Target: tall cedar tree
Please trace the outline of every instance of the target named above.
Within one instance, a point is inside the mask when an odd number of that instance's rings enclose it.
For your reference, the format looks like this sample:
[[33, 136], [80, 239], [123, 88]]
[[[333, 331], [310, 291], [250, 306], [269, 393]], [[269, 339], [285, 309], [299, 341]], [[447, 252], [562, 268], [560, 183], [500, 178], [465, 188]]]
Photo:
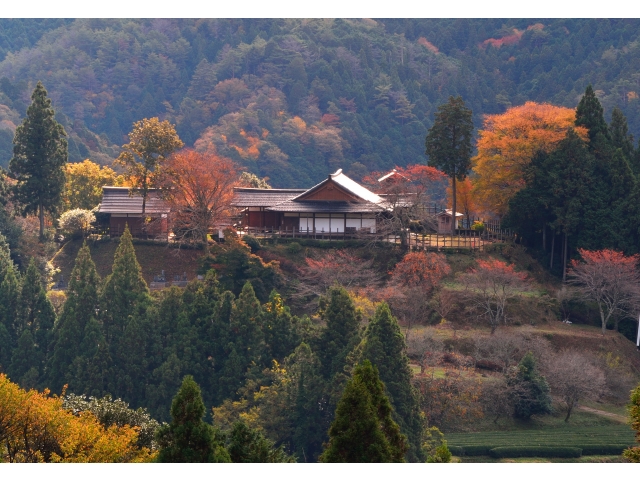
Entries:
[[624, 135], [623, 116], [616, 111], [615, 125], [612, 117], [612, 126], [615, 130], [616, 138], [614, 139], [610, 128], [605, 121], [602, 107], [591, 86], [588, 86], [576, 110], [576, 125], [587, 127], [589, 137], [589, 149], [596, 159], [592, 183], [585, 207], [585, 213], [582, 223], [590, 227], [583, 229], [577, 243], [578, 247], [594, 250], [605, 248], [619, 248], [627, 251], [638, 248], [633, 242], [635, 234], [628, 220], [637, 207], [631, 200], [630, 194], [635, 187], [635, 179], [623, 151], [616, 156], [616, 142], [622, 141], [622, 148], [625, 142], [619, 137]]
[[219, 394], [221, 398], [235, 398], [237, 390], [244, 384], [245, 376], [249, 368], [258, 368], [259, 372], [264, 364], [264, 337], [261, 326], [262, 308], [250, 282], [246, 282], [231, 311], [230, 322], [231, 341], [228, 345], [229, 355], [223, 364], [220, 380], [220, 390]]
[[134, 123], [132, 130], [129, 134], [129, 143], [124, 145], [115, 163], [125, 169], [125, 177], [132, 187], [138, 189], [136, 193], [142, 196], [142, 215], [146, 213], [146, 202], [149, 190], [155, 187], [159, 180], [163, 165], [169, 156], [184, 145], [173, 127], [168, 120], [160, 121], [157, 117], [144, 119]]
[[[429, 158], [428, 164], [444, 172], [452, 181], [452, 210], [455, 214], [457, 206], [456, 181], [464, 181], [471, 166], [471, 157], [472, 149], [471, 142], [474, 128], [472, 118], [472, 111], [465, 106], [461, 96], [456, 97], [450, 96], [448, 102], [438, 107], [433, 125], [428, 131], [425, 142], [426, 154]], [[455, 216], [452, 222], [452, 234], [455, 234]]]
[[64, 168], [68, 157], [68, 149], [65, 130], [54, 118], [55, 113], [51, 106], [51, 101], [47, 96], [47, 92], [40, 81], [31, 95], [32, 102], [27, 111], [27, 115], [21, 125], [17, 127], [13, 141], [13, 156], [9, 164], [9, 172], [18, 182], [14, 190], [16, 200], [22, 207], [22, 214], [37, 213], [40, 221], [40, 239], [44, 238], [44, 220], [45, 212], [54, 213], [61, 201], [65, 180]]
[[137, 260], [128, 226], [126, 226], [115, 253], [112, 273], [105, 280], [101, 296], [101, 312], [106, 340], [113, 346], [124, 332], [129, 316], [134, 314], [139, 303], [143, 302], [148, 295], [149, 290], [142, 274], [141, 268]]
[[634, 155], [634, 137], [629, 133], [628, 128], [627, 120], [620, 108], [616, 106], [612, 111], [611, 123], [610, 123], [609, 128], [613, 147], [617, 149], [621, 149], [624, 156], [631, 165]]
[[366, 359], [362, 364], [357, 365], [353, 372], [353, 376], [346, 385], [336, 410], [335, 418], [329, 430], [329, 441], [326, 449], [320, 457], [320, 461], [330, 463], [378, 463], [403, 462], [407, 447], [406, 437], [400, 433], [400, 428], [392, 418], [392, 406], [384, 392], [384, 385], [380, 380], [377, 369]]
[[13, 349], [17, 340], [15, 331], [16, 325], [18, 300], [20, 287], [19, 272], [11, 259], [9, 247], [4, 238], [0, 233], [0, 370], [6, 371], [9, 366]]
[[356, 311], [355, 306], [347, 291], [342, 287], [334, 286], [329, 289], [328, 298], [323, 301], [327, 302], [321, 317], [327, 324], [318, 341], [317, 350], [322, 366], [322, 374], [328, 379], [343, 371], [347, 355], [359, 342], [359, 332], [360, 316]]
[[267, 364], [266, 366], [270, 366], [272, 360], [276, 359], [279, 363], [297, 347], [300, 343], [300, 338], [294, 328], [294, 322], [298, 319], [291, 315], [289, 308], [285, 305], [281, 296], [274, 290], [270, 294], [269, 301], [263, 307], [262, 329], [265, 337], [266, 355], [265, 359]]
[[157, 461], [161, 463], [197, 463], [230, 462], [229, 455], [222, 445], [218, 443], [213, 427], [204, 422], [205, 407], [201, 395], [200, 388], [191, 376], [186, 376], [171, 405], [171, 423], [160, 428], [157, 434], [157, 440], [160, 450]]
[[597, 140], [598, 135], [602, 135], [605, 140], [609, 140], [610, 136], [609, 129], [604, 119], [603, 108], [595, 94], [591, 85], [589, 85], [579, 103], [576, 110], [576, 126], [581, 126], [587, 128], [588, 132], [588, 136], [591, 144]]
[[547, 381], [538, 371], [535, 358], [530, 351], [522, 359], [515, 370], [511, 372], [507, 379], [507, 383], [512, 389], [514, 399], [514, 413], [517, 418], [528, 419], [533, 415], [538, 414], [547, 414], [551, 412], [551, 398], [549, 394], [549, 387]]
[[422, 462], [426, 460], [421, 447], [423, 442], [422, 437], [424, 426], [420, 419], [420, 413], [417, 395], [411, 383], [412, 373], [406, 353], [406, 344], [397, 321], [392, 315], [388, 305], [383, 302], [377, 309], [366, 330], [362, 343], [362, 358], [368, 360], [379, 370], [380, 378], [385, 386], [385, 392], [394, 408], [393, 417], [409, 440], [408, 460], [414, 462]]
[[44, 369], [44, 362], [49, 351], [53, 329], [56, 319], [54, 308], [46, 295], [38, 269], [32, 257], [23, 279], [18, 299], [17, 322], [16, 334], [19, 336], [18, 347], [14, 352], [10, 369], [11, 377], [20, 382], [22, 376], [31, 371], [30, 377], [35, 380], [29, 387], [36, 386]]
[[88, 323], [96, 320], [96, 315], [99, 305], [99, 290], [100, 279], [88, 247], [85, 242], [77, 255], [67, 291], [67, 297], [61, 314], [54, 331], [54, 341], [53, 354], [48, 375], [50, 387], [55, 391], [60, 390], [64, 384], [69, 384], [74, 389], [74, 382], [68, 371], [76, 357], [95, 354], [95, 352], [86, 352], [82, 350], [85, 333]]
[[286, 454], [282, 445], [277, 448], [259, 430], [249, 427], [243, 421], [239, 421], [234, 424], [230, 433], [227, 448], [228, 452], [233, 463], [295, 463], [295, 458]]

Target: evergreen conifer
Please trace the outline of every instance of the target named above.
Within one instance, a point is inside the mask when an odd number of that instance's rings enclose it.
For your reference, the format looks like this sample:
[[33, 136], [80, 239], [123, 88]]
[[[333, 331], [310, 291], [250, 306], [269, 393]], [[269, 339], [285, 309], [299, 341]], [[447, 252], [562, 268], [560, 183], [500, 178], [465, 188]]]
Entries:
[[406, 438], [391, 417], [392, 409], [390, 402], [384, 394], [384, 386], [378, 376], [377, 369], [366, 360], [354, 369], [352, 379], [348, 381], [336, 410], [335, 418], [329, 430], [329, 443], [320, 458], [321, 462], [334, 463], [374, 463], [403, 462], [405, 453], [407, 449]]
[[422, 435], [424, 426], [420, 420], [420, 414], [417, 395], [411, 383], [412, 375], [406, 351], [406, 344], [396, 319], [392, 315], [388, 305], [383, 302], [377, 309], [365, 332], [361, 347], [362, 351], [361, 358], [369, 360], [379, 371], [380, 379], [384, 383], [386, 394], [394, 408], [393, 416], [395, 421], [400, 425], [402, 432], [408, 436], [410, 447], [408, 454], [409, 461], [424, 461], [425, 457], [421, 447], [423, 442]]
[[522, 359], [515, 370], [510, 373], [507, 383], [511, 387], [514, 396], [515, 412], [515, 417], [523, 419], [528, 419], [533, 415], [551, 413], [551, 399], [549, 393], [549, 387], [545, 378], [539, 374], [533, 354], [529, 352]]
[[201, 395], [200, 388], [191, 376], [186, 376], [171, 405], [171, 423], [160, 428], [157, 435], [157, 439], [160, 450], [157, 461], [163, 463], [205, 463], [230, 461], [229, 455], [222, 445], [217, 444], [213, 427], [204, 422], [205, 407]]
[[327, 324], [318, 341], [316, 350], [322, 365], [322, 372], [325, 378], [330, 378], [334, 375], [343, 371], [347, 355], [360, 340], [359, 332], [360, 316], [356, 311], [355, 306], [347, 291], [342, 287], [334, 286], [329, 289], [327, 303], [322, 313], [322, 318]]
[[65, 129], [54, 119], [55, 113], [51, 106], [51, 101], [47, 96], [47, 91], [39, 81], [31, 96], [32, 102], [27, 110], [27, 114], [21, 125], [15, 129], [13, 156], [9, 164], [9, 169], [13, 177], [19, 180], [13, 192], [24, 214], [37, 213], [40, 221], [40, 239], [44, 238], [44, 212], [55, 212], [61, 200], [65, 182], [64, 166], [67, 162], [68, 150]]
[[54, 342], [53, 353], [50, 365], [49, 377], [50, 387], [56, 392], [66, 383], [73, 387], [73, 382], [66, 371], [77, 356], [92, 357], [95, 352], [91, 353], [81, 351], [84, 344], [84, 335], [88, 322], [95, 318], [99, 304], [98, 300], [99, 278], [88, 247], [85, 242], [78, 252], [67, 290], [67, 298], [54, 332]]

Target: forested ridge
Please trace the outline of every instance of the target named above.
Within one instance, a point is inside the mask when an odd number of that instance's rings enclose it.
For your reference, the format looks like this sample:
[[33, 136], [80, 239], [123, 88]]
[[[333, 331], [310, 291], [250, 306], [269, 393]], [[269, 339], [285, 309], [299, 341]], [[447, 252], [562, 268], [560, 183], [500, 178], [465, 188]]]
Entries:
[[452, 95], [461, 95], [474, 113], [474, 124], [479, 125], [484, 114], [499, 113], [530, 100], [575, 108], [587, 84], [592, 84], [608, 119], [614, 106], [619, 106], [629, 121], [630, 134], [640, 134], [640, 91], [638, 20], [503, 20], [499, 19], [345, 20], [82, 20], [68, 21], [0, 20], [0, 164], [6, 166], [11, 154], [13, 133], [26, 109], [29, 95], [38, 79], [46, 83], [59, 119], [69, 134], [69, 161], [93, 160], [108, 165], [116, 157], [134, 121], [155, 115], [173, 122], [186, 145], [226, 155], [278, 187], [310, 186], [340, 166], [357, 179], [372, 171], [412, 164], [424, 157], [424, 138], [436, 107]]

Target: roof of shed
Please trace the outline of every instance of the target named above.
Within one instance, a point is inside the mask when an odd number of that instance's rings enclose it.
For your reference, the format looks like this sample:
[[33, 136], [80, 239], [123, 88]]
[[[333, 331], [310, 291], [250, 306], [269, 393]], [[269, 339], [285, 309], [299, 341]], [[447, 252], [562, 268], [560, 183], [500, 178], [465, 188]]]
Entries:
[[[137, 194], [135, 189], [133, 195], [130, 195], [130, 188], [124, 187], [103, 186], [103, 193], [102, 202], [99, 209], [100, 213], [138, 214], [142, 214], [142, 203], [143, 199], [141, 195]], [[146, 214], [169, 213], [169, 206], [159, 196], [157, 190], [150, 190], [147, 196], [145, 210]]]

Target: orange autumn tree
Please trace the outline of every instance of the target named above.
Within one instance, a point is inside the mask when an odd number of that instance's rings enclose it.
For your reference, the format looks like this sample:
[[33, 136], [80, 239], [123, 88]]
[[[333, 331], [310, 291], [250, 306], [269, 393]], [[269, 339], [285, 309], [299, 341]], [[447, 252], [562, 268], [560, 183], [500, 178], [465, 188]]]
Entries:
[[504, 215], [508, 208], [509, 200], [525, 185], [524, 170], [538, 151], [550, 152], [565, 136], [569, 128], [573, 128], [581, 138], [587, 140], [587, 132], [585, 128], [575, 126], [575, 109], [526, 101], [524, 105], [508, 109], [505, 113], [485, 116], [483, 124], [484, 128], [480, 130], [477, 142], [477, 155], [472, 159], [473, 169], [477, 177], [474, 188], [478, 200], [488, 210], [499, 215]]
[[57, 396], [50, 397], [48, 389], [40, 393], [34, 390], [26, 391], [10, 381], [4, 374], [0, 374], [0, 461], [13, 463], [56, 462], [72, 463], [144, 462], [153, 460], [154, 455], [146, 448], [140, 448], [136, 446], [138, 427], [103, 427], [91, 412], [83, 412], [77, 416], [63, 408], [62, 398]]
[[208, 233], [215, 226], [229, 219], [234, 194], [233, 189], [238, 180], [238, 170], [232, 160], [215, 154], [187, 149], [173, 154], [168, 160], [164, 169], [162, 182], [165, 198], [171, 207], [172, 231], [179, 241], [200, 241], [203, 245], [206, 256], [208, 252]]

